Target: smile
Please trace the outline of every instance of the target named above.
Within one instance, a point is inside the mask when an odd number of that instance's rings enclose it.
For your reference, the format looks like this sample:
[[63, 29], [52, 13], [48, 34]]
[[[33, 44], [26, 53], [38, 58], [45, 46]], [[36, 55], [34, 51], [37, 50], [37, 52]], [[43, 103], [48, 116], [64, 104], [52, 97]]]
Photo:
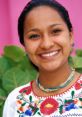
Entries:
[[42, 54], [43, 57], [48, 57], [56, 55], [58, 52], [59, 51], [55, 51], [53, 52]]
[[51, 58], [58, 54], [59, 52], [59, 50], [55, 50], [57, 51], [49, 52], [41, 54], [39, 55], [43, 58]]

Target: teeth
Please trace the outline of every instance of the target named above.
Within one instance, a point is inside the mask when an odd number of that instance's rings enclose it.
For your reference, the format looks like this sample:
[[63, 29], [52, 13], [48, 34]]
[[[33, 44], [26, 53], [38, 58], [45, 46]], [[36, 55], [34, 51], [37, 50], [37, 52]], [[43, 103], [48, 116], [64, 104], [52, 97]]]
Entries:
[[59, 52], [57, 51], [53, 51], [55, 52], [45, 53], [47, 54], [42, 54], [43, 57], [48, 57], [53, 56]]

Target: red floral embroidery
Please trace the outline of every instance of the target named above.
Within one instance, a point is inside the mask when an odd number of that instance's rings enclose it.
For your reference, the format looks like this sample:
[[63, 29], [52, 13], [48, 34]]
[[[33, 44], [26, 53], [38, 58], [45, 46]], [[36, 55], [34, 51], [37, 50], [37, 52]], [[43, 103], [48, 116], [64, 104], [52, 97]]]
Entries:
[[80, 84], [82, 85], [82, 80], [80, 80]]
[[22, 105], [18, 110], [22, 112], [24, 111]]
[[31, 86], [27, 86], [29, 87], [25, 87], [18, 92], [22, 93], [26, 93], [27, 95], [31, 93]]
[[46, 100], [41, 103], [40, 111], [44, 114], [46, 115], [50, 115], [52, 113], [57, 110], [58, 106], [58, 102], [52, 98], [47, 98]]
[[76, 81], [75, 88], [77, 90], [79, 90], [81, 88], [81, 84], [77, 82]]
[[22, 104], [22, 101], [21, 100], [17, 100], [17, 104]]

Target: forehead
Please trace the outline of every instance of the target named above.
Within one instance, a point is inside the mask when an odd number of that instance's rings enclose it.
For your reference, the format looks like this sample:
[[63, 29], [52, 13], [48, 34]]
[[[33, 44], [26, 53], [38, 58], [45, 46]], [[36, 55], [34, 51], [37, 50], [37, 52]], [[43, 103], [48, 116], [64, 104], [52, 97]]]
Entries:
[[28, 16], [28, 18], [32, 16], [36, 17], [41, 16], [41, 17], [45, 14], [46, 17], [48, 13], [48, 16], [52, 16], [52, 14], [57, 15], [58, 15], [62, 18], [60, 15], [59, 11], [56, 10], [56, 9], [49, 6], [42, 5], [44, 6], [38, 6], [32, 9], [26, 16], [26, 19]]
[[34, 26], [39, 26], [40, 24], [40, 26], [45, 24], [45, 26], [48, 25], [52, 25], [52, 23], [61, 23], [65, 24], [65, 23], [62, 18], [58, 11], [53, 8], [52, 8], [49, 6], [38, 6], [40, 7], [33, 8], [27, 15], [25, 19], [25, 20], [24, 24], [29, 26], [36, 25]]

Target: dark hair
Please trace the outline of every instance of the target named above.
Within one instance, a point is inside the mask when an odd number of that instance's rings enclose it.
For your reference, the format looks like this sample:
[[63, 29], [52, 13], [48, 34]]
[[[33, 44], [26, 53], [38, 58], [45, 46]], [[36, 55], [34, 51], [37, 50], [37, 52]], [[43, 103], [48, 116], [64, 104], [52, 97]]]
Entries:
[[66, 24], [70, 32], [72, 31], [72, 24], [71, 24], [68, 12], [62, 5], [55, 0], [32, 0], [28, 3], [27, 3], [25, 7], [19, 17], [18, 22], [18, 31], [19, 37], [21, 44], [25, 45], [24, 44], [24, 24], [25, 18], [32, 9], [33, 11], [33, 8], [41, 6], [48, 6], [58, 11], [58, 12]]

